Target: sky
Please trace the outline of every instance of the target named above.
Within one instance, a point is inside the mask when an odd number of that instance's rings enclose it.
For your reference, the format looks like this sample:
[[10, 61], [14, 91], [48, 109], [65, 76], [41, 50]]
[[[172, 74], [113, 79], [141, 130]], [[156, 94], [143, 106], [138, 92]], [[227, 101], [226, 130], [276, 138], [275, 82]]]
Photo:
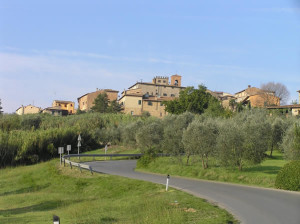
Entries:
[[257, 87], [266, 82], [280, 82], [286, 86], [291, 95], [288, 103], [297, 99], [300, 88], [300, 0], [167, 0], [42, 0], [0, 0], [0, 97], [4, 112], [13, 113], [22, 105], [32, 104], [43, 108], [51, 106], [53, 100], [67, 100], [77, 102], [77, 98], [96, 89], [113, 89], [121, 92], [138, 81], [151, 82], [154, 76], [182, 75], [182, 86], [197, 86], [203, 83], [209, 90], [226, 92], [234, 94], [244, 89], [249, 85]]

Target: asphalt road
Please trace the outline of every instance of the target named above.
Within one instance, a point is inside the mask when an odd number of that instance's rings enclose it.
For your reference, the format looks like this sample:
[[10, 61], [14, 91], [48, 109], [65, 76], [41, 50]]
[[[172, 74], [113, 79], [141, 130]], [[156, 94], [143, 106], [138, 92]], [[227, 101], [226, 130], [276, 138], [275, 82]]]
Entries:
[[[293, 192], [253, 187], [209, 181], [197, 180], [170, 176], [169, 186], [188, 192], [194, 195], [208, 200], [227, 210], [243, 223], [248, 224], [300, 224], [300, 192]], [[166, 184], [166, 175], [161, 175], [135, 172], [136, 162], [135, 160], [129, 160], [119, 161], [114, 161], [92, 162], [85, 163], [92, 166], [94, 171], [98, 172], [121, 176], [136, 179], [147, 181], [160, 184]]]

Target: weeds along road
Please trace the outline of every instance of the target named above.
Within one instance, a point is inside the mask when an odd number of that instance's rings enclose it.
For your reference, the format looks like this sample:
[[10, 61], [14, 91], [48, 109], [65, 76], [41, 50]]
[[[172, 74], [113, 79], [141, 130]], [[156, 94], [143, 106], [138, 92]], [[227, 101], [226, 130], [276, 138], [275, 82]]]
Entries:
[[[237, 219], [246, 224], [300, 224], [300, 192], [293, 192], [269, 189], [232, 184], [183, 178], [170, 176], [169, 186], [188, 192], [196, 196], [207, 199], [211, 202], [215, 203], [235, 215]], [[136, 179], [147, 181], [160, 184], [166, 184], [166, 175], [161, 175], [145, 173], [135, 172], [136, 162], [135, 160], [116, 160], [114, 161], [92, 162], [85, 163], [92, 166], [94, 171], [98, 172], [126, 177]]]

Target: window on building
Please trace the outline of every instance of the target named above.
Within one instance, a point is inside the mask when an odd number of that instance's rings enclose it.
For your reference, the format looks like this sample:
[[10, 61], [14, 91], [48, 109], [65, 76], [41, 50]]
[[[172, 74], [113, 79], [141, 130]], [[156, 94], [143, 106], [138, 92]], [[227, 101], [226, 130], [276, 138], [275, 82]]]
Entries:
[[131, 115], [134, 115], [134, 111], [131, 111]]
[[141, 105], [141, 100], [138, 100], [138, 105]]
[[71, 106], [72, 108], [72, 103]]
[[152, 102], [150, 101], [148, 101], [148, 105], [151, 106], [152, 106]]
[[163, 102], [160, 102], [160, 106], [163, 106]]
[[162, 117], [162, 113], [160, 111], [160, 117]]
[[84, 102], [82, 102], [82, 105], [84, 105]]
[[175, 97], [175, 94], [171, 94], [171, 97]]
[[67, 104], [65, 104], [65, 107], [67, 107]]
[[160, 81], [162, 80], [158, 80], [158, 83], [162, 82]]
[[61, 104], [58, 105], [61, 106]]
[[166, 83], [166, 80], [163, 80], [163, 83]]
[[165, 93], [163, 93], [163, 96], [167, 96], [167, 94]]

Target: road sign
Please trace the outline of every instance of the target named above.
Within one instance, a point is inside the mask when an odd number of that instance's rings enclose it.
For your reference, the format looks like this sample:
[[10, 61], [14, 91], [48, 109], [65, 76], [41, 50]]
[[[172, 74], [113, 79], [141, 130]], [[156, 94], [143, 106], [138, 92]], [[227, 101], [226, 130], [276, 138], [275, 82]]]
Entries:
[[62, 155], [64, 152], [64, 147], [58, 147], [58, 152], [60, 155], [60, 166], [62, 163]]
[[58, 152], [59, 154], [63, 154], [64, 152], [64, 147], [58, 147]]
[[78, 147], [82, 146], [81, 145], [81, 142], [79, 140], [77, 146]]
[[67, 151], [71, 151], [71, 145], [67, 145]]
[[81, 141], [81, 135], [79, 133], [78, 140], [79, 141]]

